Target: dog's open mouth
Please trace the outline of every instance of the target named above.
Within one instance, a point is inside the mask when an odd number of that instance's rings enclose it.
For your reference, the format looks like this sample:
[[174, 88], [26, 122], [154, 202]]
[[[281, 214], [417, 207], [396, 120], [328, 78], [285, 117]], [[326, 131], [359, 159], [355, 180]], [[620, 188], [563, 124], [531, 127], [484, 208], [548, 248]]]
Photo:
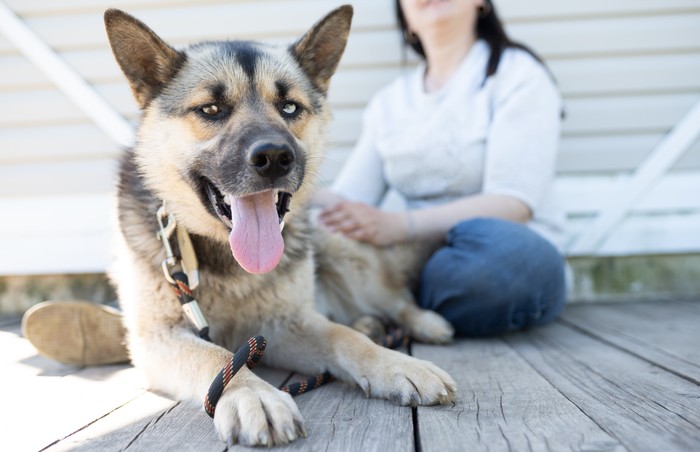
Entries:
[[233, 256], [246, 271], [257, 274], [266, 273], [274, 269], [281, 259], [284, 249], [284, 244], [281, 233], [284, 217], [288, 211], [291, 194], [277, 190], [268, 190], [244, 196], [235, 196], [228, 194], [223, 194], [209, 179], [204, 179], [204, 188], [211, 204], [222, 222], [231, 229], [229, 240]]

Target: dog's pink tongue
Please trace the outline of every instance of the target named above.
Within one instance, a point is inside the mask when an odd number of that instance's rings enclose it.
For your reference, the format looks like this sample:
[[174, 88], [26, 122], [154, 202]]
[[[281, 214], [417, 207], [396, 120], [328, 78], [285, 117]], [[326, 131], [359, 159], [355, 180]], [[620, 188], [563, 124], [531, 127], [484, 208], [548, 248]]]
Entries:
[[232, 223], [233, 227], [229, 238], [232, 254], [242, 268], [251, 273], [257, 274], [266, 273], [274, 269], [281, 259], [284, 249], [284, 244], [281, 234], [278, 215], [275, 203], [275, 194], [272, 190], [244, 197], [228, 196], [231, 203]]

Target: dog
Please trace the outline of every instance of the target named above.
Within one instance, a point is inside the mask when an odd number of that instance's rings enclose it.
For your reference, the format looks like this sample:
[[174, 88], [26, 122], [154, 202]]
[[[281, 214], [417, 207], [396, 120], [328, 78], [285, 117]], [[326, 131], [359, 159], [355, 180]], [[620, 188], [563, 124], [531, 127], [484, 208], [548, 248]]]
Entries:
[[[131, 361], [144, 372], [151, 388], [184, 400], [202, 401], [214, 377], [231, 359], [233, 350], [252, 336], [261, 334], [268, 340], [264, 363], [310, 375], [327, 371], [342, 380], [357, 385], [369, 396], [391, 399], [402, 405], [429, 405], [450, 403], [457, 392], [453, 378], [433, 364], [378, 346], [363, 334], [328, 319], [315, 308], [315, 299], [323, 299], [332, 312], [333, 298], [348, 289], [347, 285], [367, 269], [338, 278], [345, 252], [369, 260], [375, 269], [384, 265], [379, 252], [324, 233], [313, 226], [306, 208], [323, 150], [325, 129], [330, 117], [325, 94], [346, 45], [353, 11], [351, 6], [343, 6], [329, 13], [289, 47], [246, 41], [203, 42], [176, 51], [142, 22], [122, 11], [112, 9], [105, 11], [105, 26], [112, 51], [143, 113], [134, 147], [125, 152], [120, 165], [117, 198], [118, 229], [114, 263], [109, 272], [122, 306]], [[258, 377], [244, 366], [226, 387], [215, 409], [214, 425], [222, 442], [269, 446], [288, 443], [305, 434], [301, 415], [292, 398]], [[175, 293], [163, 272], [164, 243], [158, 213], [162, 206], [189, 236], [198, 261], [199, 276], [196, 297], [213, 342], [199, 338], [188, 323]], [[411, 316], [404, 307], [373, 310], [404, 323]], [[406, 297], [404, 280], [387, 280], [387, 293]], [[439, 342], [451, 333], [435, 313], [431, 323], [439, 324], [432, 338]], [[320, 274], [329, 273], [325, 283], [315, 283], [316, 266]], [[325, 246], [325, 252], [314, 247], [314, 236]], [[351, 303], [366, 292], [344, 297]], [[420, 335], [417, 323], [411, 332]]]

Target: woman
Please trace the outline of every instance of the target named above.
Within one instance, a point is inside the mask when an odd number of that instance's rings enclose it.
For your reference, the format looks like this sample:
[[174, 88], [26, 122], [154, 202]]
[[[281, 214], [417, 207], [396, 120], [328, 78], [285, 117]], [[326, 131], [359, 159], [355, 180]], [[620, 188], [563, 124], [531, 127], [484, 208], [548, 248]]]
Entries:
[[[373, 98], [364, 114], [363, 131], [355, 149], [332, 188], [333, 195], [325, 192], [317, 198], [325, 207], [320, 218], [324, 225], [349, 237], [381, 246], [412, 240], [445, 239], [445, 244], [425, 263], [417, 296], [420, 306], [437, 311], [453, 324], [459, 336], [485, 336], [545, 324], [560, 314], [565, 302], [564, 261], [557, 247], [561, 244], [563, 219], [553, 202], [551, 187], [560, 132], [561, 100], [552, 78], [540, 60], [525, 47], [509, 40], [490, 0], [396, 0], [397, 19], [406, 41], [424, 60], [414, 73], [397, 79]], [[407, 199], [407, 212], [386, 212], [377, 208], [388, 189], [395, 189]]]

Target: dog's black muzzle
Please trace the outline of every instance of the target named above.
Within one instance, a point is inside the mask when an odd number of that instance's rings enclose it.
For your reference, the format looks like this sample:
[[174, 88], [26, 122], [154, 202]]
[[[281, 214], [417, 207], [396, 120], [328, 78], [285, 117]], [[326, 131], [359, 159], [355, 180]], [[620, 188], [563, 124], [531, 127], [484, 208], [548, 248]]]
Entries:
[[285, 129], [267, 128], [249, 124], [237, 133], [223, 138], [216, 150], [207, 160], [203, 160], [196, 178], [200, 188], [200, 197], [210, 213], [221, 220], [227, 227], [231, 227], [231, 207], [226, 201], [226, 195], [243, 196], [269, 190], [277, 192], [277, 210], [281, 221], [288, 210], [291, 196], [301, 187], [305, 169], [305, 154], [295, 146], [296, 141]]

